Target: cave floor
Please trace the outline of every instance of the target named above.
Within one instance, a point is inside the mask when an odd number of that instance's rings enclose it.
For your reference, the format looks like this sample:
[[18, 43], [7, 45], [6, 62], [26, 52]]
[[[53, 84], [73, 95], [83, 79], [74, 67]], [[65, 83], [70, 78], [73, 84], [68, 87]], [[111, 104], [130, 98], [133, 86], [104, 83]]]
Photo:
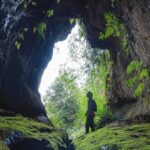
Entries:
[[[32, 150], [74, 150], [74, 148], [68, 146], [64, 140], [67, 139], [67, 135], [63, 132], [49, 125], [48, 125], [34, 121], [31, 119], [20, 116], [13, 117], [0, 117], [0, 150], [31, 150], [24, 147], [27, 147], [30, 145], [24, 143], [32, 143]], [[76, 150], [150, 150], [150, 123], [139, 123], [137, 124], [132, 124], [128, 125], [122, 124], [112, 124], [108, 125], [104, 128], [98, 129], [94, 132], [90, 132], [89, 134], [84, 134], [76, 136], [73, 141]], [[17, 142], [17, 141], [21, 141], [19, 143], [20, 145], [11, 146]], [[24, 144], [26, 145], [20, 149], [15, 148], [20, 147]], [[36, 148], [38, 144], [38, 149], [34, 148], [34, 143]], [[49, 146], [49, 148], [46, 147]]]
[[[67, 134], [64, 132], [49, 125], [35, 121], [31, 119], [27, 118], [21, 116], [7, 117], [0, 116], [0, 150], [50, 150], [66, 149], [67, 147], [67, 145], [65, 139], [67, 139]], [[26, 143], [29, 143], [25, 145], [27, 146], [22, 146]], [[38, 145], [38, 149], [37, 148]]]
[[77, 150], [150, 150], [150, 124], [146, 123], [141, 123], [143, 124], [122, 125], [109, 125], [103, 128], [96, 130], [95, 132], [80, 136], [75, 138], [74, 141], [75, 146]]

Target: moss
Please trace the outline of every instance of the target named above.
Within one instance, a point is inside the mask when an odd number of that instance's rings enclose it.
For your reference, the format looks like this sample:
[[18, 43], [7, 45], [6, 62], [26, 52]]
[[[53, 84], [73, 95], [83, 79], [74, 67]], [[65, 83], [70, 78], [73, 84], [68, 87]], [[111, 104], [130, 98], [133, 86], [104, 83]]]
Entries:
[[57, 129], [48, 125], [31, 120], [31, 119], [20, 116], [15, 116], [17, 117], [0, 117], [0, 146], [1, 150], [7, 150], [8, 147], [4, 144], [5, 139], [9, 137], [11, 132], [12, 131], [16, 131], [20, 133], [21, 133], [22, 137], [25, 138], [43, 139], [44, 139], [48, 140], [52, 147], [57, 150], [58, 149], [58, 145], [65, 147], [66, 147], [65, 143], [63, 141], [64, 138], [67, 138], [67, 135], [61, 131], [60, 131]]
[[123, 126], [109, 127], [109, 126], [98, 130], [92, 133], [78, 137], [74, 140], [75, 145], [77, 150], [99, 150], [101, 146], [108, 145], [115, 145], [117, 146], [119, 150], [146, 150], [150, 149], [150, 124], [138, 124], [140, 125]]

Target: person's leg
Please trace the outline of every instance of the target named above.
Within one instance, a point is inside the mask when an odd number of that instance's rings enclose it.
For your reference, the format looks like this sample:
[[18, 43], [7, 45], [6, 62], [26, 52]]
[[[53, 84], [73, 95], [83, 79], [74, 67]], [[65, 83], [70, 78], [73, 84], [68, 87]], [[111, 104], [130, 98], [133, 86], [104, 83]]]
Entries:
[[92, 116], [91, 119], [91, 127], [90, 125], [92, 132], [95, 131], [94, 118], [94, 116]]
[[86, 134], [89, 133], [89, 128], [90, 126], [89, 121], [89, 117], [87, 115], [85, 127], [86, 131], [85, 132]]

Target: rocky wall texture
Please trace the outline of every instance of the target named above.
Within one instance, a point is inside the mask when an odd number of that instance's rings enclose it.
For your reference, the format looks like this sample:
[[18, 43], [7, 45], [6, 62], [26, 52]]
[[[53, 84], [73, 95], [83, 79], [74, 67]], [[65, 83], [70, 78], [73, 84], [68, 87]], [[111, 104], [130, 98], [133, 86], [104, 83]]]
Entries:
[[[145, 0], [144, 1], [136, 0], [122, 0], [110, 1], [108, 0], [104, 1], [90, 0], [88, 4], [85, 15], [84, 20], [88, 34], [88, 38], [90, 42], [93, 47], [98, 47], [102, 49], [108, 49], [110, 50], [113, 62], [112, 67], [112, 71], [110, 75], [110, 80], [107, 82], [110, 84], [109, 95], [109, 105], [111, 109], [117, 118], [122, 118], [126, 119], [132, 118], [132, 119], [136, 118], [140, 116], [146, 116], [146, 118], [149, 118], [150, 112], [150, 80], [149, 76], [150, 58], [150, 41], [149, 37], [150, 33], [150, 12], [149, 1]], [[146, 74], [143, 78], [142, 76], [145, 69]], [[104, 37], [100, 37], [100, 33], [103, 33]], [[108, 16], [112, 17], [111, 20]], [[112, 21], [112, 24], [109, 22]], [[115, 27], [112, 25], [115, 24]], [[110, 34], [110, 36], [107, 35]]]
[[[45, 115], [45, 110], [41, 101], [40, 95], [38, 92], [38, 88], [42, 74], [46, 66], [50, 60], [52, 56], [52, 51], [54, 44], [56, 41], [65, 39], [69, 33], [72, 27], [65, 15], [70, 15], [75, 14], [77, 15], [81, 13], [79, 9], [81, 5], [76, 6], [79, 3], [71, 3], [78, 8], [73, 10], [70, 4], [64, 1], [64, 4], [58, 5], [54, 0], [50, 2], [45, 0], [43, 1], [38, 1], [34, 4], [31, 0], [27, 1], [23, 0], [15, 1], [17, 0], [2, 0], [0, 3], [0, 107], [4, 109], [10, 110], [15, 112], [30, 116]], [[55, 10], [55, 15], [51, 19], [46, 13], [51, 9]], [[68, 14], [66, 12], [67, 9]]]

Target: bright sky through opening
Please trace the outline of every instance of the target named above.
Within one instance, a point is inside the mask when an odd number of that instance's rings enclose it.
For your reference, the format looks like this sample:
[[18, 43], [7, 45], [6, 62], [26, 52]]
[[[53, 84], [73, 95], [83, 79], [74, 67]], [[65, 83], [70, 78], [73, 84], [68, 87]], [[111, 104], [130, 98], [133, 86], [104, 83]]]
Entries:
[[[53, 82], [58, 75], [59, 71], [59, 68], [65, 63], [69, 63], [68, 61], [69, 53], [69, 49], [67, 47], [68, 43], [68, 39], [70, 38], [67, 38], [66, 40], [59, 42], [56, 43], [54, 47], [53, 54], [52, 58], [44, 72], [42, 77], [40, 87], [39, 86], [39, 91], [41, 95], [41, 96], [45, 95], [47, 89]], [[71, 34], [78, 32], [78, 25], [77, 25], [72, 29]], [[72, 65], [74, 65], [73, 63]]]

